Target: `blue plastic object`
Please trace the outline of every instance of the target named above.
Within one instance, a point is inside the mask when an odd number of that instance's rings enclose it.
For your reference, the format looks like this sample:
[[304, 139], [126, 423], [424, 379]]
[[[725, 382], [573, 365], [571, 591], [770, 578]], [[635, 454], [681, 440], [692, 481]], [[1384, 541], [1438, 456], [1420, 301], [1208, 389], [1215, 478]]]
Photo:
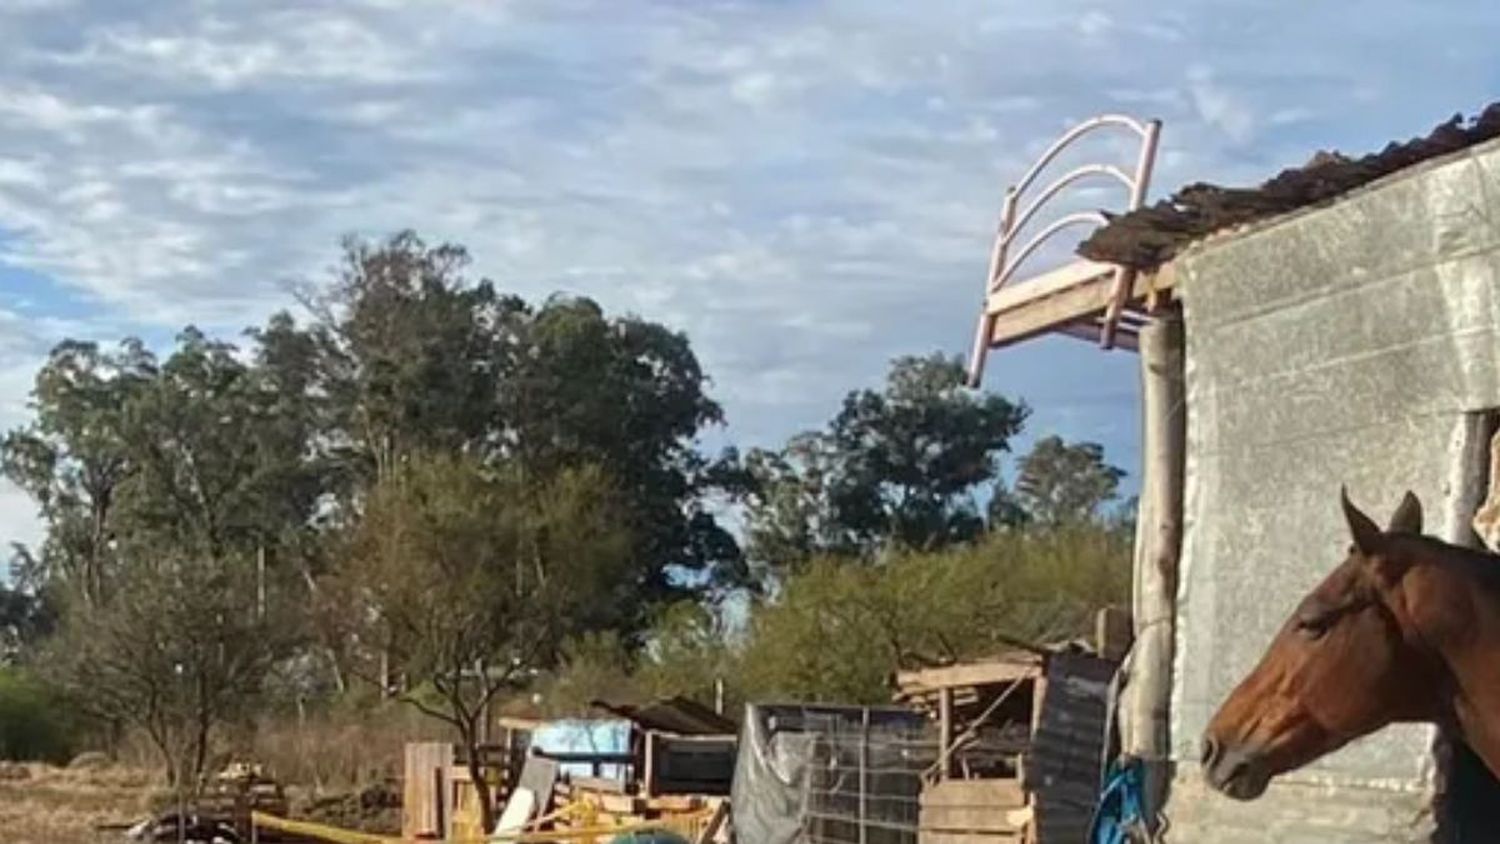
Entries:
[[1149, 836], [1132, 838], [1133, 835], [1147, 836], [1148, 827], [1146, 818], [1143, 763], [1138, 759], [1128, 759], [1111, 764], [1092, 822], [1088, 839], [1089, 844], [1128, 844], [1132, 841], [1149, 840]]

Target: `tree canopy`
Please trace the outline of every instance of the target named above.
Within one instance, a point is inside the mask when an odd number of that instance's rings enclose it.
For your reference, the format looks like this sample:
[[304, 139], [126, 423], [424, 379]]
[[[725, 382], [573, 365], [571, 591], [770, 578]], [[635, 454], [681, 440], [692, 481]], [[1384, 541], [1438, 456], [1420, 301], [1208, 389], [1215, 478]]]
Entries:
[[304, 317], [280, 312], [232, 341], [187, 326], [165, 350], [128, 337], [113, 346], [70, 340], [56, 346], [36, 375], [31, 420], [0, 438], [0, 471], [35, 501], [47, 531], [39, 547], [15, 549], [15, 583], [0, 588], [0, 658], [113, 733], [125, 726], [150, 737], [172, 777], [195, 784], [228, 728], [261, 712], [278, 688], [335, 700], [357, 687], [406, 702], [452, 727], [472, 752], [490, 702], [538, 693], [550, 708], [575, 712], [597, 696], [884, 701], [892, 669], [980, 654], [1010, 640], [1082, 633], [1094, 608], [1124, 598], [1129, 544], [1114, 514], [1123, 475], [1096, 444], [1044, 436], [1010, 466], [1005, 461], [1030, 414], [1023, 401], [964, 389], [959, 360], [940, 354], [896, 358], [880, 388], [851, 390], [825, 424], [774, 447], [706, 454], [699, 437], [726, 419], [687, 336], [671, 327], [569, 295], [529, 301], [471, 273], [467, 251], [402, 232], [380, 241], [346, 240], [331, 278], [300, 291]]
[[755, 490], [748, 513], [750, 550], [759, 563], [773, 570], [823, 554], [869, 555], [888, 547], [931, 550], [977, 538], [986, 528], [975, 494], [999, 477], [999, 459], [1026, 419], [1028, 408], [996, 394], [976, 394], [963, 388], [963, 369], [958, 359], [937, 355], [896, 359], [882, 391], [858, 390], [847, 394], [840, 409], [823, 430], [797, 435], [780, 451], [753, 450], [746, 459]]
[[523, 689], [538, 671], [553, 666], [566, 639], [592, 629], [612, 629], [632, 594], [628, 586], [633, 550], [616, 494], [598, 470], [568, 469], [541, 481], [511, 465], [489, 466], [472, 457], [417, 454], [408, 456], [371, 490], [362, 519], [349, 533], [338, 557], [339, 592], [358, 639], [376, 646], [399, 680], [401, 696], [423, 711], [452, 725], [464, 743], [490, 828], [488, 789], [479, 770], [478, 750], [489, 705], [499, 694]]

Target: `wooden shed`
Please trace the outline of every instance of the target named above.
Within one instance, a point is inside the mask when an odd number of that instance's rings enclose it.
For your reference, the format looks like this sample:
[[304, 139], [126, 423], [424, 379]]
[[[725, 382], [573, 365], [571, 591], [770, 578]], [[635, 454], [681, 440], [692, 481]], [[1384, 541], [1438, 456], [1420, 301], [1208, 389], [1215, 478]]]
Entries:
[[938, 724], [938, 761], [922, 787], [919, 844], [973, 844], [1009, 841], [1049, 844], [1080, 841], [1085, 836], [1099, 784], [1107, 737], [1108, 688], [1117, 664], [1076, 647], [1049, 653], [1015, 651], [984, 660], [898, 673], [898, 700], [929, 715]]

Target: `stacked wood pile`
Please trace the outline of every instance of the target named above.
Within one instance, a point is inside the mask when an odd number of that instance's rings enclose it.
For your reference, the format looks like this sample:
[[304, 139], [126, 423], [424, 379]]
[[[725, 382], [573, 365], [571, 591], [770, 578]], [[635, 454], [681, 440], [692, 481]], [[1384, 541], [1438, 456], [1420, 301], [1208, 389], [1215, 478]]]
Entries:
[[938, 724], [939, 767], [931, 772], [932, 780], [984, 778], [1017, 778], [1023, 754], [1028, 750], [1041, 689], [1045, 686], [1044, 661], [1040, 655], [1025, 651], [1014, 651], [989, 659], [899, 673], [895, 700], [927, 715]]
[[930, 785], [921, 796], [921, 828], [918, 839], [924, 844], [973, 844], [978, 841], [1002, 842], [1023, 840], [1032, 819], [1029, 797], [1016, 780], [1004, 779], [976, 779], [972, 780], [947, 780]]
[[624, 760], [611, 757], [608, 761], [624, 763], [624, 778], [565, 776], [559, 780], [553, 791], [553, 807], [560, 817], [559, 829], [605, 825], [635, 826], [658, 821], [686, 834], [691, 841], [719, 841], [728, 832], [724, 822], [738, 744], [733, 722], [692, 702], [679, 699], [669, 699], [638, 707], [618, 706], [596, 701], [595, 707], [633, 723], [630, 755]]
[[[561, 830], [607, 826], [635, 826], [649, 822], [658, 822], [688, 834], [690, 840], [698, 840], [703, 834], [711, 819], [728, 806], [726, 797], [688, 794], [662, 794], [649, 796], [639, 793], [638, 784], [619, 780], [583, 777], [573, 777], [559, 781], [554, 790], [552, 810], [561, 817], [554, 827]], [[711, 837], [704, 841], [718, 840]]]
[[199, 814], [206, 818], [229, 823], [243, 836], [249, 836], [251, 812], [285, 815], [289, 806], [287, 797], [281, 785], [258, 765], [249, 763], [233, 763], [217, 774], [208, 784], [197, 803]]
[[[617, 707], [606, 710], [632, 723], [629, 752], [547, 751], [525, 736], [510, 736], [502, 747], [485, 748], [481, 763], [499, 801], [496, 815], [504, 820], [508, 800], [520, 790], [527, 809], [511, 812], [530, 829], [557, 831], [614, 827], [630, 828], [657, 822], [704, 842], [723, 840], [737, 744], [733, 723], [695, 705], [669, 699], [643, 707]], [[479, 826], [479, 811], [467, 766], [455, 761], [453, 746], [444, 742], [407, 745], [403, 819], [403, 837], [478, 840], [486, 836]], [[515, 733], [527, 732], [525, 724], [508, 724]], [[621, 771], [620, 777], [600, 776], [606, 771]]]

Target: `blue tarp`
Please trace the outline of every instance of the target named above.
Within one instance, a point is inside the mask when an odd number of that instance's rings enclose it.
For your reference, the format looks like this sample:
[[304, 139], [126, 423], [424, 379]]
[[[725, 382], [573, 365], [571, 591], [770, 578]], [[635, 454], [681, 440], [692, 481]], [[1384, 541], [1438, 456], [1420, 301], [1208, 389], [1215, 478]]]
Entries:
[[[535, 730], [531, 737], [531, 745], [541, 751], [549, 753], [630, 753], [631, 722], [621, 719], [565, 719], [548, 722]], [[594, 776], [594, 769], [590, 764], [567, 763], [560, 765], [563, 773], [581, 776]], [[627, 773], [623, 765], [608, 764], [601, 766], [599, 776], [623, 780]]]

